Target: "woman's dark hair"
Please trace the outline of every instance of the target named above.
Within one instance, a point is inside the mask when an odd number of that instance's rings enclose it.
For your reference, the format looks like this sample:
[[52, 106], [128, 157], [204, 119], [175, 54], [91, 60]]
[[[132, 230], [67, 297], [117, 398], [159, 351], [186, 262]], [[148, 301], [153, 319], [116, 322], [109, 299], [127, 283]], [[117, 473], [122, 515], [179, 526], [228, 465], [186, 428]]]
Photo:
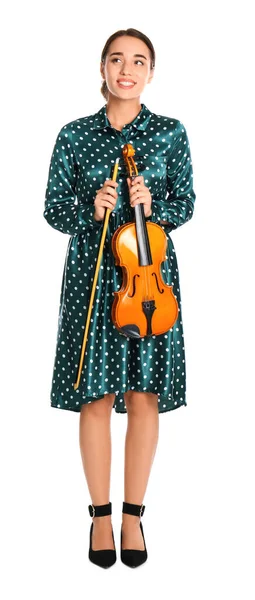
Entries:
[[[101, 62], [105, 63], [104, 62], [111, 43], [117, 38], [122, 36], [126, 36], [135, 37], [141, 40], [146, 44], [150, 51], [151, 57], [151, 69], [155, 68], [155, 51], [152, 43], [146, 35], [141, 32], [133, 28], [129, 28], [125, 30], [119, 30], [110, 36], [106, 42], [101, 55]], [[105, 80], [104, 80], [101, 87], [101, 93], [107, 101], [108, 98], [108, 90], [107, 85]]]

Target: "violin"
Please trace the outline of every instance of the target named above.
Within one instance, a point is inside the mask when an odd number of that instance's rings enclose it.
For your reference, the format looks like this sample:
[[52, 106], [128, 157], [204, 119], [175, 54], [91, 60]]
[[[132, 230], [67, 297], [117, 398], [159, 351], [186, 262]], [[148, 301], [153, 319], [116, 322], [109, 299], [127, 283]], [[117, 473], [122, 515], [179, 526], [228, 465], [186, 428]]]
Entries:
[[[119, 291], [115, 291], [111, 312], [112, 321], [122, 335], [133, 338], [138, 338], [155, 335], [160, 335], [171, 329], [178, 318], [178, 303], [173, 291], [173, 286], [168, 285], [163, 281], [160, 269], [161, 263], [166, 259], [167, 237], [164, 231], [158, 224], [151, 222], [146, 222], [143, 204], [141, 203], [134, 206], [135, 214], [135, 222], [122, 224], [113, 234], [111, 244], [115, 260], [115, 264], [121, 266], [123, 270], [123, 283]], [[131, 144], [125, 144], [122, 152], [129, 178], [133, 180], [139, 173], [133, 157], [136, 151]]]

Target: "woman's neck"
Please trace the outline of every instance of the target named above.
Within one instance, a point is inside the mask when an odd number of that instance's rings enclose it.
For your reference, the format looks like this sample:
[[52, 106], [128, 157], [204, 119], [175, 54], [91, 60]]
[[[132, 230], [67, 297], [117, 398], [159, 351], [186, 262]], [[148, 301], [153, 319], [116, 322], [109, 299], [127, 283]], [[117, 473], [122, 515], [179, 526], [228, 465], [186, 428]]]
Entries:
[[115, 129], [122, 130], [123, 126], [133, 121], [140, 111], [141, 107], [140, 98], [136, 98], [129, 101], [123, 101], [119, 99], [114, 97], [110, 97], [107, 102], [106, 111], [108, 119], [111, 124]]

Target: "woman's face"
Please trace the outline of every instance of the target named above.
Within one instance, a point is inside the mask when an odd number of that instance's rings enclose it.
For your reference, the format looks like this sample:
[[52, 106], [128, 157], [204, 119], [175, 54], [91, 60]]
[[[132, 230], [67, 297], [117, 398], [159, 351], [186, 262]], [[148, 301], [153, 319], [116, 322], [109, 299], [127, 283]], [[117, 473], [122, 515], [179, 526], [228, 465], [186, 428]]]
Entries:
[[150, 82], [153, 76], [153, 71], [151, 68], [151, 60], [149, 48], [142, 40], [129, 36], [121, 36], [114, 40], [110, 45], [106, 58], [105, 63], [101, 63], [100, 69], [102, 77], [105, 79], [109, 92], [114, 96], [123, 99], [131, 99], [139, 96], [142, 92], [146, 84]]

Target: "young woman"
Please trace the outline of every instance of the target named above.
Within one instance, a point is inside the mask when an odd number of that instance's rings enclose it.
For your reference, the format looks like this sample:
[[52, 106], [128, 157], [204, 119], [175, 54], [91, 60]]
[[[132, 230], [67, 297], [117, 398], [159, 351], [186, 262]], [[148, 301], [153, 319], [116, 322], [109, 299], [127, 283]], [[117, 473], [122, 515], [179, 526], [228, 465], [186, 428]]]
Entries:
[[[125, 448], [125, 493], [122, 510], [121, 545], [121, 560], [133, 568], [148, 559], [141, 520], [144, 509], [143, 501], [158, 441], [159, 414], [187, 405], [186, 396], [185, 356], [178, 267], [173, 243], [169, 233], [189, 220], [193, 214], [195, 197], [190, 149], [186, 129], [180, 120], [152, 113], [140, 100], [143, 89], [154, 79], [155, 51], [149, 38], [135, 29], [119, 30], [106, 41], [101, 57], [102, 93], [107, 103], [95, 114], [80, 118], [64, 125], [58, 134], [52, 154], [46, 192], [44, 216], [50, 225], [62, 232], [70, 235], [61, 289], [57, 342], [51, 393], [51, 407], [80, 412], [80, 447], [84, 471], [92, 501], [89, 511], [94, 520], [91, 524], [89, 557], [92, 562], [107, 568], [117, 560], [111, 521], [110, 482], [111, 452], [110, 422], [113, 407], [117, 413], [127, 413], [128, 419]], [[136, 339], [122, 335], [113, 324], [111, 313], [114, 291], [118, 291], [123, 281], [123, 269], [116, 265], [111, 246], [112, 236], [118, 227], [134, 220], [134, 206], [142, 202], [146, 219], [160, 225], [167, 234], [167, 254], [161, 270], [165, 283], [172, 286], [179, 308], [178, 317], [173, 327], [164, 334]], [[111, 210], [98, 278], [79, 389], [74, 390], [94, 272], [103, 225], [104, 214], [107, 208]], [[125, 167], [120, 166], [116, 183], [112, 178], [112, 171], [116, 158], [122, 158], [122, 149], [126, 143], [133, 144], [140, 164], [139, 174], [132, 182], [126, 175]]]

